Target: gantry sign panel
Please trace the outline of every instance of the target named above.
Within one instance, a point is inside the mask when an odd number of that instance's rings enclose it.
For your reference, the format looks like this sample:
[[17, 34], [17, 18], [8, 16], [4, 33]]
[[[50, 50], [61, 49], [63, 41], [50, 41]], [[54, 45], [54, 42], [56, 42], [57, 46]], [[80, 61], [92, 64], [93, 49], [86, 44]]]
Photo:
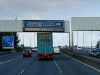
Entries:
[[32, 32], [30, 31], [35, 32], [33, 31], [38, 32], [42, 32], [40, 31], [47, 32], [64, 32], [64, 20], [23, 20], [23, 31], [28, 32]]
[[100, 17], [72, 17], [71, 21], [72, 31], [100, 31]]
[[33, 31], [38, 32], [42, 32], [40, 31], [47, 32], [65, 32], [69, 33], [70, 31], [70, 23], [69, 25], [70, 22], [69, 21], [59, 20], [0, 20], [0, 32], [24, 32], [22, 31], [27, 32], [35, 32]]

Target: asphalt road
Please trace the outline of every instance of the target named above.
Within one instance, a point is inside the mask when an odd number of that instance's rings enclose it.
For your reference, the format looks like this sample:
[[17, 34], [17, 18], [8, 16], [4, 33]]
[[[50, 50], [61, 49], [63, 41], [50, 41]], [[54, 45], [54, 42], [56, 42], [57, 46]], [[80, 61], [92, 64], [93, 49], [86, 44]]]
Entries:
[[37, 53], [35, 52], [33, 53], [31, 58], [23, 58], [21, 53], [14, 54], [2, 56], [0, 56], [0, 75], [100, 75], [100, 71], [99, 73], [98, 71], [80, 63], [76, 61], [69, 57], [62, 54], [54, 55], [54, 60], [44, 60], [38, 61], [37, 58]]

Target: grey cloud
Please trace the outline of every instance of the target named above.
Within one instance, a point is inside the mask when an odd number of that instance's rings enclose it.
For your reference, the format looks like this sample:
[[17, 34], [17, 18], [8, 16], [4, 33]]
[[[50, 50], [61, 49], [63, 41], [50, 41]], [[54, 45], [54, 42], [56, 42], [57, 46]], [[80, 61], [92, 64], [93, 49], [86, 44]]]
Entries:
[[73, 7], [77, 5], [77, 6], [82, 4], [82, 0], [2, 0], [0, 3], [0, 9], [4, 10], [2, 9], [4, 8], [6, 10], [15, 10], [26, 11], [30, 11], [39, 12], [40, 10], [40, 12], [52, 10], [54, 9], [65, 8]]
[[59, 11], [57, 12], [62, 11], [64, 11], [66, 9], [67, 11], [68, 8], [72, 8], [77, 7], [82, 5], [84, 0], [1, 0], [0, 3], [0, 10], [3, 14], [3, 12], [8, 12], [8, 14], [14, 14], [12, 13], [16, 14], [14, 13], [20, 14], [24, 14], [29, 13], [29, 15], [33, 13], [33, 14], [37, 14], [38, 13], [42, 14], [46, 13], [46, 14], [51, 12], [52, 11]]

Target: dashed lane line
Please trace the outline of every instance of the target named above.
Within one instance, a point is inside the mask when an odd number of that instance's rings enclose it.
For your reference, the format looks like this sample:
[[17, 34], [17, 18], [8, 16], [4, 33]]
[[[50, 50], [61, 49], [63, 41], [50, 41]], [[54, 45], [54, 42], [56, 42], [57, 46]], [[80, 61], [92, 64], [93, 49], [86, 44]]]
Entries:
[[23, 74], [24, 70], [25, 72], [25, 67], [24, 69], [22, 69], [20, 73]]
[[[34, 60], [33, 60], [29, 62], [20, 72], [21, 75], [23, 75], [23, 74], [26, 70], [32, 63]], [[21, 57], [23, 57], [22, 55]]]
[[54, 61], [54, 62], [60, 73], [62, 75], [62, 73], [63, 73], [55, 60]]

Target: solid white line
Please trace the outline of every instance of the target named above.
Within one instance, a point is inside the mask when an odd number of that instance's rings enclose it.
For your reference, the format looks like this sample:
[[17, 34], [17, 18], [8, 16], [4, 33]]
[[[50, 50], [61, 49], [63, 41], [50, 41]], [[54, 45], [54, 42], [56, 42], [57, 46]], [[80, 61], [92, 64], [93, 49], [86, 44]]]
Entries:
[[97, 71], [100, 72], [100, 70], [97, 69], [87, 64], [80, 61], [76, 59], [71, 57], [72, 56], [65, 55], [67, 54], [61, 53], [64, 55], [80, 63], [84, 65]]
[[54, 62], [60, 73], [62, 74], [62, 72], [60, 68], [54, 59]]
[[25, 72], [25, 67], [24, 69], [22, 69], [20, 73], [23, 74], [24, 70]]
[[6, 61], [0, 62], [0, 65], [10, 62], [16, 59], [11, 59]]

